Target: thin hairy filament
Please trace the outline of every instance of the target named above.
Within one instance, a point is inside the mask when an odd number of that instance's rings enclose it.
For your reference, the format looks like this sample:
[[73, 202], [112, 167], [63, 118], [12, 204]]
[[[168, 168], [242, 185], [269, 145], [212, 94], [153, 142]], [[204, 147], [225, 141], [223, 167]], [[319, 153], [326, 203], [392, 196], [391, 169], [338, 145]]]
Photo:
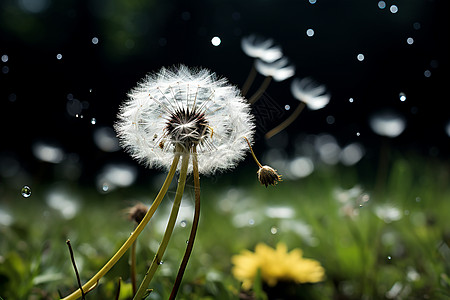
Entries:
[[173, 205], [172, 209], [166, 229], [163, 238], [151, 265], [148, 270], [138, 290], [133, 299], [134, 300], [141, 300], [144, 296], [149, 285], [159, 265], [161, 264], [163, 256], [168, 244], [174, 228], [180, 206], [181, 201], [184, 190], [187, 174], [187, 170], [189, 162], [190, 153], [184, 153], [182, 156], [182, 160], [178, 184]]
[[252, 96], [249, 100], [249, 103], [252, 104], [259, 100], [259, 99], [265, 91], [269, 85], [273, 77], [269, 76], [267, 77], [266, 77], [257, 91]]
[[305, 103], [304, 102], [300, 102], [296, 109], [287, 119], [277, 126], [268, 132], [265, 136], [266, 139], [269, 139], [280, 132], [288, 126], [297, 118], [304, 108], [305, 107]]
[[197, 231], [199, 221], [200, 213], [200, 181], [198, 167], [198, 160], [197, 155], [196, 148], [194, 145], [192, 159], [193, 157], [193, 170], [194, 182], [195, 198], [194, 213], [193, 222], [187, 246], [174, 284], [169, 300], [175, 299], [179, 288], [189, 259], [192, 251]]
[[256, 157], [256, 156], [253, 151], [253, 150], [249, 141], [246, 137], [243, 137], [246, 141], [250, 149], [252, 155], [255, 161], [260, 168], [264, 167], [260, 164], [260, 163]]
[[[180, 156], [178, 153], [174, 157], [171, 167], [163, 185], [161, 189], [153, 203], [140, 223], [121, 247], [114, 255], [104, 266], [101, 270], [82, 286], [83, 291], [90, 291], [98, 282], [115, 264], [123, 255], [136, 239], [143, 230], [149, 221], [152, 217], [164, 197], [175, 174], [179, 160]], [[68, 296], [61, 300], [71, 300], [79, 298], [81, 295], [81, 290], [79, 289], [74, 292]]]
[[251, 69], [245, 82], [243, 86], [241, 91], [243, 96], [245, 96], [250, 88], [256, 77], [257, 73], [256, 69], [254, 65], [255, 64], [253, 64]]

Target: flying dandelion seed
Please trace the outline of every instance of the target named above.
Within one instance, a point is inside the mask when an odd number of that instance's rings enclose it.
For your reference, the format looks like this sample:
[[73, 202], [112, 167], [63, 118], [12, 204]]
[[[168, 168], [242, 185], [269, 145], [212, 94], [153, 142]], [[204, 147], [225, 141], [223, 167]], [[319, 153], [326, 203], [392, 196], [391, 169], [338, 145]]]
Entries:
[[241, 47], [245, 54], [249, 56], [254, 58], [258, 58], [265, 62], [270, 63], [282, 58], [283, 54], [280, 47], [274, 44], [274, 41], [271, 39], [267, 39], [253, 35], [245, 37], [241, 40]]
[[295, 74], [295, 67], [291, 64], [289, 62], [287, 58], [282, 58], [278, 60], [271, 63], [268, 63], [258, 59], [255, 62], [255, 67], [258, 72], [263, 75], [272, 78], [276, 81], [283, 81], [291, 77]]

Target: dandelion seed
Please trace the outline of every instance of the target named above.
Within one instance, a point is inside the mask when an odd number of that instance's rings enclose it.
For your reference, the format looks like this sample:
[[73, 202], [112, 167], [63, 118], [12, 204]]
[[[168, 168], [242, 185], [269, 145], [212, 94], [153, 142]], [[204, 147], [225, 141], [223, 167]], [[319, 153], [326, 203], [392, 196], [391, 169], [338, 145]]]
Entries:
[[283, 56], [281, 49], [278, 45], [275, 45], [273, 40], [260, 37], [253, 35], [242, 38], [241, 43], [241, 47], [245, 54], [249, 56], [254, 58], [258, 58], [265, 62], [270, 63], [275, 61], [279, 59]]
[[308, 77], [301, 79], [293, 79], [291, 86], [291, 92], [296, 99], [300, 101], [305, 103], [309, 109], [313, 110], [317, 110], [322, 108], [326, 106], [329, 102], [331, 97], [330, 94], [326, 93], [326, 87], [323, 85], [321, 85], [312, 79]]
[[[234, 167], [238, 161], [242, 160], [247, 149], [243, 136], [252, 137], [254, 125], [249, 106], [239, 94], [239, 90], [228, 83], [226, 79], [217, 79], [216, 75], [208, 70], [203, 69], [195, 70], [182, 65], [177, 68], [168, 69], [163, 68], [157, 73], [149, 75], [129, 94], [129, 98], [122, 106], [119, 115], [119, 120], [115, 125], [121, 145], [136, 159], [149, 167], [169, 169], [176, 151], [188, 153], [197, 145], [199, 173], [208, 174]], [[188, 171], [192, 172], [192, 165]]]
[[259, 59], [255, 60], [255, 67], [258, 72], [263, 75], [268, 77], [272, 77], [276, 81], [283, 81], [291, 77], [295, 74], [295, 67], [288, 62], [287, 58], [282, 58], [278, 60], [270, 63], [269, 63]]
[[391, 111], [384, 111], [375, 114], [370, 118], [369, 123], [370, 127], [376, 134], [393, 138], [399, 136], [404, 130], [406, 126], [406, 122], [404, 118], [400, 115]]

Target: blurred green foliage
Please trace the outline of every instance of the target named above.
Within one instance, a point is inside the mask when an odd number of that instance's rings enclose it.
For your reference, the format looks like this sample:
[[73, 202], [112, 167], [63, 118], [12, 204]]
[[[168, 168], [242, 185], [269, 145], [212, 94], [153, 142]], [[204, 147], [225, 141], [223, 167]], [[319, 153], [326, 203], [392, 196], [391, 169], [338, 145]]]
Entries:
[[[179, 294], [179, 299], [260, 299], [273, 296], [300, 299], [445, 299], [450, 297], [450, 224], [447, 219], [450, 208], [449, 163], [428, 161], [418, 157], [396, 159], [392, 165], [386, 189], [377, 193], [371, 192], [371, 186], [358, 181], [357, 169], [336, 166], [319, 170], [303, 180], [281, 182], [278, 186], [266, 188], [260, 185], [251, 173], [232, 174], [202, 179], [202, 209], [198, 237]], [[29, 198], [22, 198], [19, 191], [3, 185], [2, 208], [8, 210], [14, 221], [9, 225], [0, 225], [0, 296], [4, 299], [58, 299], [60, 293], [64, 296], [78, 288], [65, 241], [70, 238], [82, 282], [88, 280], [109, 258], [133, 230], [133, 224], [126, 219], [125, 209], [137, 200], [149, 204], [156, 190], [139, 186], [103, 194], [88, 188], [69, 187], [81, 200], [81, 209], [75, 217], [68, 220], [45, 204], [45, 190], [52, 190], [52, 185], [33, 186], [33, 195]], [[286, 243], [289, 249], [302, 248], [305, 257], [317, 259], [326, 269], [326, 280], [322, 283], [298, 286], [287, 283], [271, 288], [259, 281], [252, 293], [245, 293], [240, 290], [240, 284], [231, 275], [231, 256], [245, 249], [252, 250], [259, 241], [274, 246], [281, 241]], [[148, 299], [167, 299], [184, 251], [191, 224], [192, 192], [188, 192], [183, 202], [178, 223], [164, 259], [150, 288], [154, 289]], [[165, 226], [173, 195], [169, 192], [155, 216], [137, 241], [138, 281], [142, 277], [157, 248]], [[118, 286], [118, 278], [122, 277], [121, 300], [131, 296], [128, 259], [124, 257], [100, 282], [97, 288], [87, 295], [87, 299], [114, 299]]]

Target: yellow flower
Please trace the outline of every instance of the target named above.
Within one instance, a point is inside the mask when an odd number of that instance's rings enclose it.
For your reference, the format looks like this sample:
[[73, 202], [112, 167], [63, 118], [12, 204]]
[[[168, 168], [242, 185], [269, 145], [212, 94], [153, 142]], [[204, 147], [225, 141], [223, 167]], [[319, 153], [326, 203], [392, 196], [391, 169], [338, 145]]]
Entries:
[[275, 286], [280, 281], [291, 281], [297, 283], [314, 283], [322, 281], [324, 278], [325, 271], [317, 260], [303, 258], [301, 249], [294, 249], [288, 253], [286, 244], [280, 243], [274, 249], [264, 244], [260, 243], [255, 248], [255, 252], [245, 250], [240, 254], [232, 257], [232, 262], [234, 266], [232, 272], [235, 278], [243, 282], [242, 288], [246, 290], [251, 289], [259, 269], [262, 280], [270, 286]]

